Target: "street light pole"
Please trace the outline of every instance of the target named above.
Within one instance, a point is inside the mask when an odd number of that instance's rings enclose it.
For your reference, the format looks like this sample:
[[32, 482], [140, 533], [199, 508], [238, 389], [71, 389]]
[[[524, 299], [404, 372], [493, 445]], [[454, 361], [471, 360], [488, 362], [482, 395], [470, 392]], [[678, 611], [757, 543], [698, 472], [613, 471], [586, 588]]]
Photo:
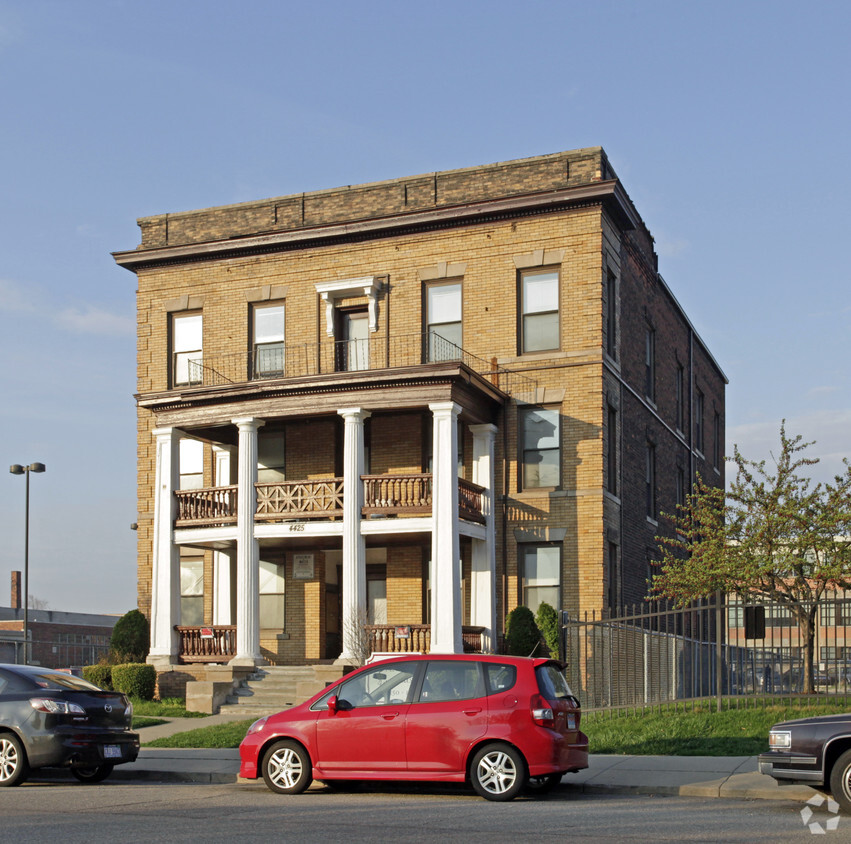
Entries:
[[29, 642], [28, 619], [29, 588], [28, 579], [29, 535], [29, 472], [42, 473], [46, 470], [43, 463], [35, 462], [26, 466], [18, 464], [10, 466], [10, 473], [18, 475], [24, 474], [26, 478], [25, 511], [25, 535], [24, 558], [24, 625], [23, 630], [25, 663], [29, 665], [30, 659]]

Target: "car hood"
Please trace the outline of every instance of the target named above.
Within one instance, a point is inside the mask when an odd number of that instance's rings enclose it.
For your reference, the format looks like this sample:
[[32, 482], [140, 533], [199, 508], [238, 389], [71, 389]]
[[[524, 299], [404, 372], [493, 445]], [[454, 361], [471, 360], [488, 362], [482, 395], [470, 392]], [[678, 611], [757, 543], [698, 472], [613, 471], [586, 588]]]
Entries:
[[810, 717], [782, 722], [775, 724], [772, 729], [788, 728], [798, 726], [810, 726], [836, 724], [846, 724], [851, 726], [851, 713], [845, 713], [843, 714], [836, 714]]

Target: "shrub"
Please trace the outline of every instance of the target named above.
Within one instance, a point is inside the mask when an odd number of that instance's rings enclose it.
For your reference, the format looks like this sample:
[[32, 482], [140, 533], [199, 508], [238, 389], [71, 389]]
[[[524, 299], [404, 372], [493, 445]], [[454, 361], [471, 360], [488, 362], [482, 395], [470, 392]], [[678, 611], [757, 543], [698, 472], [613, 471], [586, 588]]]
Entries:
[[553, 658], [558, 659], [560, 651], [560, 634], [559, 615], [555, 608], [545, 602], [539, 606], [535, 619], [546, 646]]
[[153, 665], [141, 663], [129, 663], [131, 664], [116, 665], [112, 667], [112, 679], [114, 689], [127, 695], [145, 700], [153, 699], [156, 683], [156, 670]]
[[118, 663], [137, 663], [144, 662], [149, 652], [150, 646], [149, 624], [144, 615], [136, 608], [128, 612], [118, 620], [113, 629], [110, 644], [110, 660], [113, 664]]
[[541, 634], [535, 622], [534, 616], [529, 608], [524, 606], [518, 606], [509, 613], [506, 622], [506, 638], [508, 653], [512, 655], [525, 656], [532, 656], [541, 646]]
[[112, 665], [102, 663], [95, 665], [83, 666], [82, 675], [84, 679], [100, 688], [107, 690], [112, 690]]

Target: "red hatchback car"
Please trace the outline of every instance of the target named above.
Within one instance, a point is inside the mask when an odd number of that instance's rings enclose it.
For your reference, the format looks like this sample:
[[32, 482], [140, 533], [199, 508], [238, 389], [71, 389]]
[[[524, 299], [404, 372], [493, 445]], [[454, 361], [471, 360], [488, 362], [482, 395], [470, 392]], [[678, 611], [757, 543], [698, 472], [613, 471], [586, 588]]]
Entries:
[[563, 774], [588, 767], [588, 738], [580, 729], [580, 705], [570, 690], [558, 663], [551, 660], [491, 655], [410, 655], [376, 662], [349, 674], [303, 704], [254, 722], [240, 746], [240, 777], [254, 780], [261, 776], [272, 791], [288, 794], [302, 793], [315, 778], [329, 785], [345, 780], [424, 780], [471, 783], [477, 793], [488, 800], [509, 801], [525, 789], [543, 791], [559, 782]]

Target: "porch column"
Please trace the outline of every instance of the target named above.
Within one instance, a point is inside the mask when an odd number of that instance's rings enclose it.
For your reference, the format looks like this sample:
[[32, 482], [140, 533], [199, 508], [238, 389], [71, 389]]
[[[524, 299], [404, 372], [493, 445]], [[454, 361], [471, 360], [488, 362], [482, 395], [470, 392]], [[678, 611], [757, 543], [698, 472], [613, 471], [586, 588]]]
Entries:
[[364, 421], [370, 416], [369, 412], [359, 408], [345, 408], [337, 411], [344, 419], [343, 487], [342, 583], [343, 605], [342, 631], [343, 635], [343, 647], [338, 662], [349, 664], [360, 664], [366, 656], [363, 627], [367, 622], [365, 543], [361, 530], [361, 521], [363, 502], [363, 486], [361, 477], [365, 469]]
[[484, 488], [482, 504], [485, 518], [485, 540], [472, 539], [471, 625], [485, 627], [482, 639], [483, 652], [496, 653], [496, 605], [494, 483], [495, 478], [494, 449], [496, 426], [490, 424], [470, 425], [473, 436], [473, 482]]
[[236, 656], [230, 661], [230, 665], [256, 665], [262, 662], [259, 640], [259, 546], [254, 534], [254, 518], [256, 507], [256, 493], [258, 449], [257, 431], [265, 422], [256, 418], [239, 418], [231, 421], [238, 427], [237, 524], [236, 563], [237, 567], [236, 636]]
[[461, 590], [461, 567], [458, 510], [459, 506], [457, 418], [461, 409], [455, 402], [442, 402], [428, 405], [433, 414], [432, 548], [431, 571], [431, 653], [463, 653]]
[[[233, 625], [233, 570], [235, 549], [230, 548], [224, 551], [214, 550], [213, 555], [214, 580], [213, 587], [213, 625]], [[219, 487], [231, 485], [232, 480], [231, 465], [232, 449], [229, 447], [213, 446], [214, 470], [214, 484]]]
[[175, 428], [159, 428], [152, 431], [156, 447], [156, 461], [154, 499], [150, 632], [150, 650], [147, 661], [156, 665], [165, 665], [176, 663], [179, 650], [178, 636], [173, 627], [180, 621], [180, 589], [179, 550], [174, 541], [174, 523], [177, 513], [177, 503], [174, 493], [179, 485], [179, 442], [181, 431]]

